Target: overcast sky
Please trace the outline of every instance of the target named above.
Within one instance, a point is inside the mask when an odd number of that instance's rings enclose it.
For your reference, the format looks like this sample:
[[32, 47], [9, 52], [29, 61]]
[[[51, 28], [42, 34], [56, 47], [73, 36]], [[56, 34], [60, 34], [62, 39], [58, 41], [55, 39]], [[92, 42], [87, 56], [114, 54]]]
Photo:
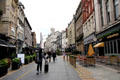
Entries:
[[40, 32], [42, 32], [44, 39], [45, 41], [45, 37], [46, 38], [49, 33], [50, 35], [50, 28], [55, 28], [57, 30], [62, 31], [60, 30], [65, 30], [65, 29], [70, 21], [72, 20], [73, 16], [74, 13], [75, 15], [75, 12], [79, 4], [80, 0], [19, 0], [24, 4], [25, 8], [25, 13], [28, 19], [33, 30], [34, 31], [36, 32], [37, 42], [38, 44], [40, 41]]

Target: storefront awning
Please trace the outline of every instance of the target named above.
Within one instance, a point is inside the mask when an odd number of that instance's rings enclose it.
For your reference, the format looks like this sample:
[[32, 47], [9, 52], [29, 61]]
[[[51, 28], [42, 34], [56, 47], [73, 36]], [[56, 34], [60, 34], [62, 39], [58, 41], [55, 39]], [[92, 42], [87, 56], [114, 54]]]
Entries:
[[95, 45], [93, 46], [96, 48], [100, 47], [104, 47], [104, 42], [101, 42]]
[[5, 41], [0, 39], [0, 46], [7, 47], [17, 47], [13, 45], [8, 43], [8, 42]]
[[7, 43], [3, 40], [0, 39], [0, 46], [7, 47], [8, 47]]

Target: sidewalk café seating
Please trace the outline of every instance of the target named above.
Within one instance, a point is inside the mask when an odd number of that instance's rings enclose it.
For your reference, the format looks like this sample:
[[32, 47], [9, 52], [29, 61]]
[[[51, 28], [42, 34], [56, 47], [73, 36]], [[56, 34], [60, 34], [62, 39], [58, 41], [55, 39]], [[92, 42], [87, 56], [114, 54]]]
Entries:
[[86, 57], [84, 56], [79, 56], [79, 63], [80, 65], [84, 65], [85, 61], [86, 61]]
[[95, 57], [91, 56], [87, 56], [85, 61], [84, 62], [85, 65], [88, 66], [94, 66], [95, 68], [96, 61]]
[[109, 57], [110, 59], [110, 64], [112, 65], [116, 65], [118, 61], [118, 56], [111, 56]]
[[71, 65], [73, 65], [76, 69], [76, 60], [77, 56], [71, 55], [69, 55], [69, 61]]
[[119, 67], [120, 65], [120, 57], [118, 55], [118, 60], [117, 63]]

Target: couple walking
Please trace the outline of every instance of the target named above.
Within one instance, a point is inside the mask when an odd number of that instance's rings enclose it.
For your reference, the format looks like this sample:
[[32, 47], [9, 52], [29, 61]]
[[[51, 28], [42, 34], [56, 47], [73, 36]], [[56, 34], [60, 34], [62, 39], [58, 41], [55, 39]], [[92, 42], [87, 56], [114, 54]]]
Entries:
[[53, 62], [55, 62], [56, 54], [56, 52], [50, 52], [50, 51], [47, 53], [49, 58], [49, 62], [51, 62], [51, 57], [53, 57]]
[[39, 75], [39, 71], [41, 74], [42, 70], [42, 66], [43, 58], [45, 60], [45, 64], [44, 69], [45, 73], [48, 72], [48, 67], [49, 69], [48, 64], [48, 55], [46, 54], [43, 55], [42, 53], [42, 49], [40, 48], [37, 52], [36, 58], [35, 61], [37, 64], [37, 75]]

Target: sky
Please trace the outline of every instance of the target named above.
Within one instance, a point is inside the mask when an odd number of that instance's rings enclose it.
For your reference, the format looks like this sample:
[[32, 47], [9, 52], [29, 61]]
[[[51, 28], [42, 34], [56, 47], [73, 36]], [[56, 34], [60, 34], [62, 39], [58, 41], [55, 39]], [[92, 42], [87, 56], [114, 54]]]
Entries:
[[42, 32], [43, 38], [44, 40], [42, 41], [46, 41], [45, 40], [48, 35], [49, 33], [50, 35], [50, 28], [55, 28], [56, 31], [60, 31], [65, 30], [65, 29], [68, 25], [72, 19], [74, 14], [75, 14], [75, 12], [80, 2], [80, 0], [20, 0], [23, 4], [25, 7], [25, 11], [26, 17], [27, 17], [32, 28], [32, 31], [36, 32], [37, 43], [41, 42], [40, 41], [40, 32]]

